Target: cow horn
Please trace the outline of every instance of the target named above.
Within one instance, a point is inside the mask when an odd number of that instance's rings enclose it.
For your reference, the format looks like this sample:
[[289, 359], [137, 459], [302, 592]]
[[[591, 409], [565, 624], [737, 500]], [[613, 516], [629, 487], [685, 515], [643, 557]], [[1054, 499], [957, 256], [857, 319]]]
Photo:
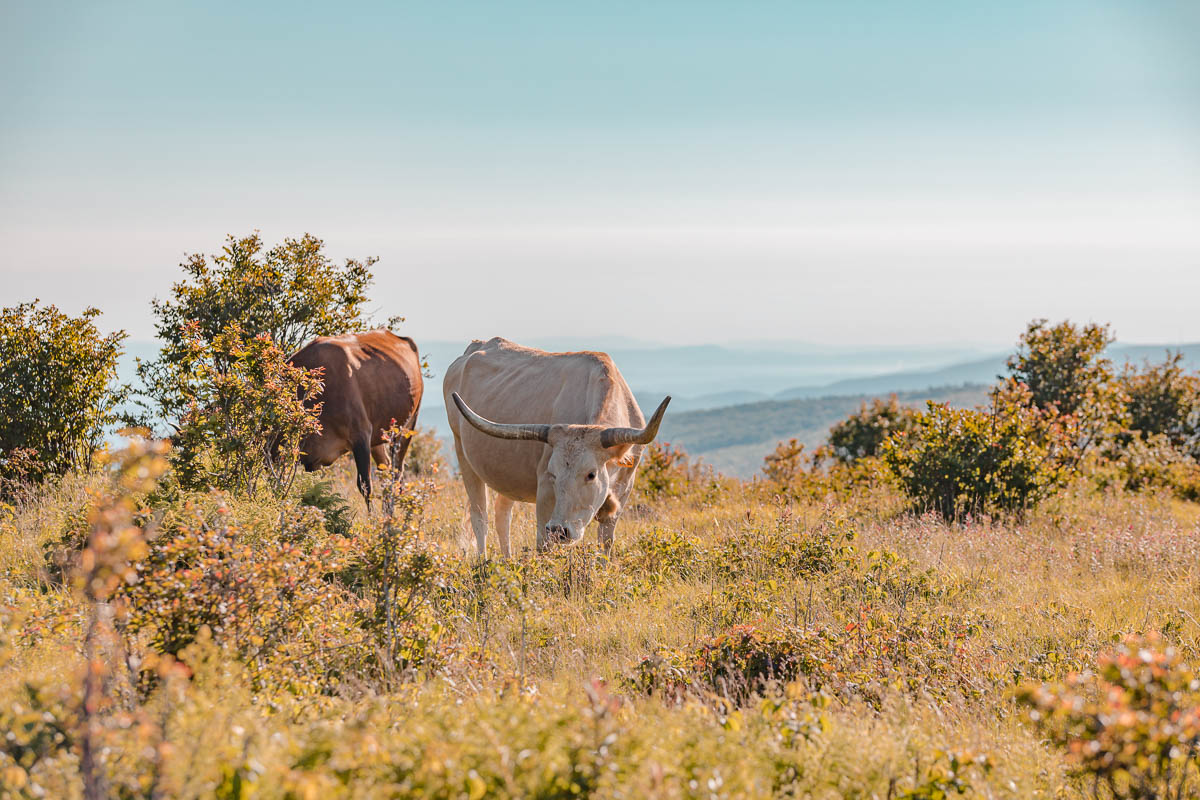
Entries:
[[667, 395], [644, 428], [635, 428], [615, 427], [605, 429], [601, 434], [601, 445], [606, 448], [621, 445], [643, 445], [648, 444], [655, 438], [671, 397]]
[[483, 418], [470, 409], [457, 392], [452, 392], [452, 398], [459, 410], [467, 421], [477, 429], [484, 433], [497, 438], [513, 440], [535, 440], [543, 442], [548, 442], [550, 426], [542, 424], [501, 424]]

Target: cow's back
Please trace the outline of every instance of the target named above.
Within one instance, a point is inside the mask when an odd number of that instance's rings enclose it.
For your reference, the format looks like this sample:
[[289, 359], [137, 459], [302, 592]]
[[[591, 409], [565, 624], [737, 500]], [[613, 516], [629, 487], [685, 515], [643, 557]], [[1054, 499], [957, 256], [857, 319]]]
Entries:
[[424, 393], [419, 354], [412, 339], [381, 329], [366, 332], [318, 337], [288, 359], [295, 365], [308, 369], [323, 368], [325, 387], [318, 400], [323, 403], [321, 420], [323, 428], [345, 431], [348, 436], [364, 426], [371, 426], [373, 443], [379, 443], [378, 431], [389, 426], [392, 420], [403, 426], [414, 420]]
[[592, 352], [552, 353], [524, 347], [498, 337], [485, 342], [473, 341], [449, 367], [442, 383], [448, 418], [459, 452], [487, 484], [516, 500], [533, 501], [539, 464], [548, 449], [540, 442], [498, 440], [480, 432], [465, 421], [450, 398], [456, 391], [472, 409], [484, 417], [502, 423], [565, 424], [594, 424], [623, 427], [644, 425], [644, 419], [624, 379], [607, 354]]

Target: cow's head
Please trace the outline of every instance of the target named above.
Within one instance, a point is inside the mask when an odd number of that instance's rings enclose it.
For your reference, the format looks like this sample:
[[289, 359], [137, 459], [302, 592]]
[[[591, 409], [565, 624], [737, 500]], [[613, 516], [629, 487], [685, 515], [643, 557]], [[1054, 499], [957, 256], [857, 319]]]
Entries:
[[570, 543], [581, 539], [586, 526], [607, 501], [613, 475], [619, 468], [636, 466], [636, 458], [630, 460], [632, 446], [649, 444], [655, 437], [671, 398], [666, 396], [644, 428], [610, 427], [595, 425], [559, 424], [502, 424], [485, 419], [471, 410], [456, 391], [451, 397], [466, 420], [481, 432], [500, 439], [541, 441], [552, 448], [545, 472], [538, 479], [550, 481], [554, 489], [555, 508], [539, 538], [549, 542]]

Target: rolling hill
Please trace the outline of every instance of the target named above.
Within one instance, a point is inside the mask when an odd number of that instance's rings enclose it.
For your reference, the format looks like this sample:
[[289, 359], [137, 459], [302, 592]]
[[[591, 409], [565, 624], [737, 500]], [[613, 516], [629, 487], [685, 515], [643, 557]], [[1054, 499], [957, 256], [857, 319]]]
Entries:
[[[777, 442], [795, 437], [811, 448], [823, 443], [831, 426], [879, 393], [809, 398], [805, 397], [761, 402], [716, 409], [691, 411], [667, 415], [660, 432], [660, 439], [682, 447], [692, 456], [701, 458], [721, 472], [747, 478], [761, 469], [763, 457], [774, 449]], [[906, 405], [921, 407], [928, 399], [960, 407], [970, 407], [986, 401], [987, 386], [982, 383], [897, 393], [899, 400]]]
[[[926, 389], [933, 386], [944, 386], [974, 383], [986, 384], [995, 381], [998, 375], [1006, 372], [1007, 355], [996, 355], [929, 370], [904, 371], [840, 380], [829, 384], [796, 387], [784, 390], [774, 396], [779, 399], [848, 394], [873, 394]], [[1184, 365], [1191, 370], [1200, 369], [1200, 343], [1177, 345], [1135, 345], [1116, 343], [1108, 348], [1107, 355], [1119, 367], [1127, 362], [1139, 365], [1144, 361], [1161, 362], [1167, 353], [1178, 350], [1184, 357]]]

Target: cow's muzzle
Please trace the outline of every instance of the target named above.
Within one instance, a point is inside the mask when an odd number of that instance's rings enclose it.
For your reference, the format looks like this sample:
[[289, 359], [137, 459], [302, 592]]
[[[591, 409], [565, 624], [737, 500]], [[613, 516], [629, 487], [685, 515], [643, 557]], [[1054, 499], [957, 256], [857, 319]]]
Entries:
[[545, 540], [547, 544], [568, 544], [575, 541], [579, 538], [569, 526], [554, 523], [550, 523], [545, 526]]

